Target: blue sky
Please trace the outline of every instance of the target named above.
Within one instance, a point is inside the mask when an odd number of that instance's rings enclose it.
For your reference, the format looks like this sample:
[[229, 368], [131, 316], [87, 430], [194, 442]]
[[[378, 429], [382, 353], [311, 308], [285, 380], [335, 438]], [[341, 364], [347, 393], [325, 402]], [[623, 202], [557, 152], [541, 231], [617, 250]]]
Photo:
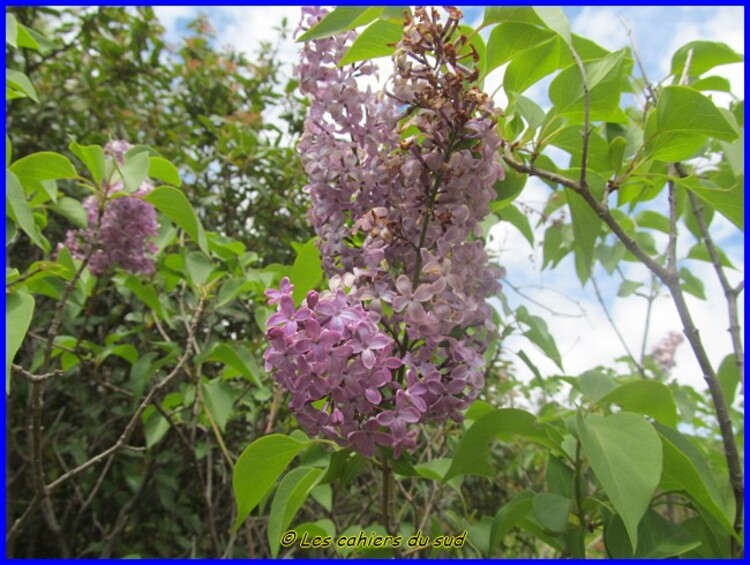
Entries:
[[[515, 230], [504, 224], [493, 230], [493, 247], [499, 251], [512, 283], [523, 288], [525, 293], [555, 310], [572, 314], [576, 317], [555, 316], [525, 300], [506, 287], [512, 304], [527, 303], [530, 311], [545, 318], [564, 358], [566, 373], [574, 375], [600, 364], [609, 365], [624, 352], [594, 296], [590, 285], [581, 290], [571, 261], [565, 260], [556, 271], [541, 271], [541, 250], [532, 248]], [[699, 39], [724, 42], [740, 53], [744, 53], [744, 8], [707, 6], [569, 6], [564, 9], [571, 22], [573, 32], [593, 40], [611, 51], [629, 45], [624, 23], [632, 30], [651, 81], [658, 82], [667, 75], [672, 53], [687, 42]], [[184, 30], [184, 24], [199, 11], [207, 13], [218, 32], [220, 41], [252, 55], [261, 40], [276, 41], [274, 29], [285, 16], [293, 28], [297, 22], [300, 9], [289, 6], [244, 6], [216, 7], [155, 7], [172, 40], [177, 40]], [[730, 350], [727, 334], [726, 308], [715, 276], [709, 265], [693, 261], [688, 265], [704, 282], [708, 300], [688, 299], [712, 360], [716, 366]], [[645, 315], [645, 301], [614, 298], [620, 281], [598, 272], [598, 282], [617, 325], [634, 351], [640, 351]], [[719, 218], [712, 225], [712, 232], [738, 269], [728, 274], [734, 284], [744, 277], [744, 236], [726, 220]], [[680, 324], [670, 300], [665, 297], [655, 302], [649, 336], [649, 347], [671, 330], [680, 330]], [[679, 347], [674, 377], [703, 389], [702, 378], [689, 348], [685, 345]], [[560, 373], [555, 366], [521, 339], [510, 339], [506, 345], [511, 357], [520, 348], [530, 355], [545, 375]], [[744, 63], [717, 68], [715, 73], [729, 78], [735, 95], [744, 99]], [[519, 200], [538, 209], [545, 200], [549, 189], [532, 179]], [[290, 40], [280, 44], [280, 54], [290, 70], [299, 47]], [[548, 104], [546, 91], [549, 81], [542, 81], [524, 94], [543, 105]], [[481, 22], [483, 7], [465, 7], [464, 12], [467, 23]], [[626, 268], [628, 279], [648, 281], [645, 270], [636, 264]], [[485, 88], [489, 93], [503, 80], [501, 68], [488, 78]], [[681, 234], [679, 245], [684, 254], [694, 242], [689, 234]], [[729, 97], [722, 95], [716, 98], [717, 104], [726, 104]], [[501, 93], [497, 101], [500, 106], [504, 101]], [[744, 314], [744, 294], [740, 308]], [[383, 68], [387, 69], [388, 61], [384, 59]]]

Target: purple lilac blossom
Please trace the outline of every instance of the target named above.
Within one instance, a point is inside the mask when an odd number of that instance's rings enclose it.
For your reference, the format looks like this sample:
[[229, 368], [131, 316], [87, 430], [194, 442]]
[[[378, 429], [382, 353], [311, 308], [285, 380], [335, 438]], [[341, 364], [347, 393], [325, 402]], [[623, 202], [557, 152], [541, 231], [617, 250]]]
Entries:
[[[153, 185], [148, 181], [144, 181], [139, 188], [130, 195], [107, 198], [103, 211], [96, 196], [90, 196], [82, 203], [87, 214], [88, 225], [86, 229], [68, 231], [63, 245], [68, 248], [75, 259], [82, 259], [90, 253], [92, 244], [94, 249], [89, 260], [89, 268], [93, 274], [99, 276], [112, 266], [116, 265], [132, 273], [152, 274], [155, 270], [152, 255], [158, 250], [152, 240], [157, 234], [158, 225], [156, 212], [152, 204], [142, 199], [153, 190]], [[124, 165], [124, 155], [131, 145], [122, 140], [115, 140], [105, 144], [104, 153], [113, 158], [120, 165]], [[105, 188], [107, 196], [124, 189], [123, 181], [114, 181]]]
[[[461, 420], [463, 411], [477, 398], [484, 384], [484, 352], [495, 329], [486, 299], [500, 291], [501, 270], [490, 265], [479, 226], [496, 194], [494, 184], [505, 176], [496, 154], [501, 143], [496, 131], [496, 112], [489, 97], [472, 85], [478, 74], [470, 69], [476, 54], [457, 30], [460, 12], [451, 8], [445, 25], [423, 9], [415, 9], [415, 20], [406, 22], [403, 38], [394, 52], [394, 74], [383, 94], [359, 88], [357, 78], [376, 72], [371, 62], [336, 66], [356, 36], [353, 31], [305, 43], [298, 71], [301, 91], [311, 99], [300, 148], [312, 202], [309, 217], [316, 232], [324, 268], [332, 289], [319, 295], [312, 291], [297, 309], [291, 299], [292, 285], [284, 278], [280, 290], [268, 289], [269, 304], [277, 303], [278, 312], [268, 320], [266, 368], [292, 396], [290, 405], [302, 427], [310, 434], [321, 434], [371, 457], [379, 446], [391, 447], [395, 456], [416, 446], [420, 422]], [[302, 30], [309, 29], [327, 13], [322, 8], [303, 8]], [[440, 50], [441, 64], [431, 64], [433, 37], [453, 44]], [[408, 128], [419, 133], [403, 140], [401, 132]], [[426, 37], [430, 26], [437, 26], [437, 33]]]

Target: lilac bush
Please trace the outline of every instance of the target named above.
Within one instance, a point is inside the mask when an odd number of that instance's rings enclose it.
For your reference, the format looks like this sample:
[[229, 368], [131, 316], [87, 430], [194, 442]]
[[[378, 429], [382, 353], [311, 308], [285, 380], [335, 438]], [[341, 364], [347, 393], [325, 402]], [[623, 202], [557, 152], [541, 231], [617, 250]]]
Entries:
[[655, 345], [651, 352], [651, 356], [654, 361], [660, 368], [663, 372], [668, 374], [675, 367], [675, 356], [677, 348], [681, 345], [684, 340], [682, 333], [675, 331], [670, 331]]
[[[378, 446], [391, 446], [395, 457], [416, 446], [420, 422], [461, 420], [461, 412], [478, 396], [484, 383], [484, 352], [495, 326], [486, 299], [499, 291], [502, 271], [489, 264], [480, 227], [504, 170], [496, 158], [500, 140], [495, 130], [496, 112], [489, 97], [477, 88], [476, 51], [458, 29], [460, 11], [449, 8], [447, 22], [441, 22], [436, 10], [416, 9], [393, 56], [394, 72], [383, 93], [360, 88], [357, 80], [376, 71], [371, 62], [337, 67], [355, 36], [354, 31], [305, 43], [298, 71], [301, 88], [311, 102], [300, 147], [312, 202], [309, 217], [317, 233], [324, 269], [331, 282], [329, 292], [311, 292], [298, 308], [293, 304], [291, 283], [285, 278], [279, 290], [268, 290], [269, 301], [278, 311], [268, 319], [266, 365], [280, 385], [291, 393], [290, 407], [307, 433], [323, 435], [372, 457]], [[302, 29], [309, 29], [326, 14], [321, 8], [304, 8]]]
[[[89, 266], [92, 273], [98, 276], [105, 272], [110, 266], [117, 266], [132, 273], [152, 274], [154, 270], [154, 262], [152, 256], [157, 250], [152, 240], [157, 234], [158, 225], [156, 211], [153, 205], [143, 199], [154, 188], [150, 182], [145, 181], [130, 195], [111, 198], [113, 194], [124, 190], [124, 183], [119, 180], [107, 184], [104, 198], [100, 199], [95, 196], [88, 197], [83, 204], [87, 214], [88, 225], [86, 229], [68, 231], [63, 245], [68, 248], [74, 258], [82, 259], [90, 253]], [[125, 154], [131, 145], [122, 140], [113, 140], [105, 145], [105, 154], [113, 158], [119, 165], [123, 165]]]

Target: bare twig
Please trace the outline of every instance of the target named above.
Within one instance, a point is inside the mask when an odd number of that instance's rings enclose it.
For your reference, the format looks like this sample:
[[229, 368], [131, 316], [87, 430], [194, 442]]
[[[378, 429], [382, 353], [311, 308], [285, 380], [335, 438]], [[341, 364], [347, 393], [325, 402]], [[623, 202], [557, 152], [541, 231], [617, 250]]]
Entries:
[[62, 370], [56, 370], [40, 375], [33, 374], [17, 364], [12, 364], [12, 373], [21, 377], [33, 383], [39, 383], [44, 382], [54, 377], [58, 378], [62, 376], [63, 372]]
[[610, 314], [609, 310], [604, 301], [597, 283], [596, 278], [592, 273], [590, 278], [598, 301], [610, 325], [616, 334], [619, 340], [632, 362], [636, 367], [643, 378], [645, 378], [645, 372], [643, 367], [639, 361], [634, 356]]

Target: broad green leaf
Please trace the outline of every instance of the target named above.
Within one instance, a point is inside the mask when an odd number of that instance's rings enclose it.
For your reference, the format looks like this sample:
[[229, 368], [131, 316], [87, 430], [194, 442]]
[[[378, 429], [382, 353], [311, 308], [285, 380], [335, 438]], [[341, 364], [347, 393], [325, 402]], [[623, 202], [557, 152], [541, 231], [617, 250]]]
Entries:
[[35, 302], [32, 295], [22, 292], [15, 292], [6, 296], [6, 394], [10, 394], [11, 368], [15, 356], [22, 344], [31, 323], [33, 315]]
[[617, 295], [619, 297], [627, 297], [631, 295], [640, 288], [643, 284], [637, 281], [623, 280], [618, 290]]
[[566, 43], [571, 44], [571, 39], [570, 24], [562, 8], [551, 6], [546, 6], [542, 7], [535, 7], [534, 10], [536, 14], [546, 27], [558, 34]]
[[81, 160], [91, 174], [97, 186], [101, 186], [104, 177], [105, 161], [105, 155], [102, 147], [95, 145], [81, 146], [73, 140], [69, 145], [70, 151]]
[[567, 529], [568, 519], [572, 503], [569, 498], [557, 494], [547, 493], [534, 494], [532, 501], [532, 506], [536, 519], [542, 526], [551, 531], [556, 532], [563, 532]]
[[693, 88], [700, 91], [708, 91], [731, 92], [731, 84], [727, 78], [718, 76], [710, 76], [699, 80], [689, 85]]
[[[686, 258], [712, 263], [713, 261], [705, 245], [702, 241], [695, 244], [689, 251]], [[719, 258], [719, 263], [724, 267], [737, 270], [735, 266], [729, 259], [724, 251], [719, 248], [715, 248], [717, 254]]]
[[677, 161], [691, 157], [708, 137], [729, 141], [737, 140], [738, 134], [711, 100], [696, 90], [683, 86], [670, 86], [663, 89], [658, 101], [655, 117], [647, 122], [646, 133], [647, 142], [646, 148], [650, 157], [663, 161]]
[[552, 38], [553, 32], [529, 24], [517, 22], [508, 22], [497, 26], [492, 30], [487, 43], [487, 55], [484, 73], [488, 74], [493, 70], [511, 60], [516, 56]]
[[453, 457], [453, 461], [449, 469], [443, 478], [443, 483], [456, 476], [466, 474], [473, 475], [494, 476], [495, 468], [489, 463], [489, 444], [491, 439], [506, 434], [517, 434], [531, 439], [546, 446], [549, 441], [541, 430], [536, 425], [536, 417], [529, 413], [519, 409], [507, 408], [494, 410], [478, 418], [474, 423], [463, 435]]
[[[609, 120], [619, 107], [624, 63], [627, 50], [622, 49], [608, 55], [600, 60], [589, 61], [584, 63], [589, 90], [589, 116], [591, 121]], [[583, 81], [579, 67], [574, 64], [561, 71], [552, 81], [549, 88], [549, 96], [558, 114], [568, 117], [574, 123], [583, 123], [584, 117], [584, 96]]]
[[300, 451], [311, 443], [280, 434], [272, 434], [260, 438], [251, 443], [242, 453], [237, 460], [233, 473], [233, 487], [237, 509], [237, 515], [233, 527], [235, 532], [248, 515], [266, 495], [272, 488], [283, 471]]
[[532, 229], [527, 215], [518, 210], [514, 205], [508, 204], [501, 209], [498, 213], [501, 221], [507, 221], [517, 229], [526, 239], [533, 248], [534, 243], [534, 238]]
[[39, 99], [36, 91], [32, 83], [24, 73], [14, 70], [6, 68], [6, 85], [8, 85], [15, 91], [21, 95], [29, 98], [38, 103]]
[[664, 467], [660, 485], [664, 490], [680, 490], [685, 492], [689, 497], [713, 516], [728, 532], [732, 532], [732, 523], [734, 511], [733, 499], [723, 503], [714, 477], [709, 467], [708, 461], [688, 438], [676, 430], [656, 423], [655, 427], [662, 443]]
[[168, 420], [151, 404], [142, 413], [141, 418], [144, 428], [144, 433], [146, 441], [146, 447], [149, 449], [158, 443], [166, 434], [169, 430], [170, 425]]
[[707, 186], [705, 182], [694, 177], [682, 178], [675, 179], [675, 182], [688, 189], [701, 199], [703, 202], [720, 213], [728, 219], [741, 230], [744, 231], [744, 178], [741, 176], [737, 179], [742, 181], [727, 189]]
[[158, 179], [178, 188], [180, 187], [182, 183], [178, 169], [168, 160], [161, 157], [152, 156], [148, 158], [148, 177]]
[[141, 302], [142, 302], [160, 318], [167, 321], [168, 317], [160, 300], [156, 288], [152, 285], [144, 285], [138, 277], [134, 276], [129, 276], [126, 281], [125, 287], [132, 291]]
[[540, 26], [544, 24], [537, 13], [530, 7], [485, 7], [482, 27], [493, 24], [493, 23], [512, 22], [517, 22], [530, 24]]
[[633, 546], [638, 547], [638, 525], [649, 506], [651, 498], [659, 482], [662, 470], [662, 444], [656, 431], [642, 416], [627, 412], [622, 412], [603, 417], [592, 413], [584, 419], [579, 411], [578, 418], [578, 430], [581, 444], [594, 473], [617, 512], [621, 517]]
[[589, 270], [594, 260], [594, 248], [601, 226], [601, 220], [581, 196], [570, 189], [564, 188], [571, 215], [571, 219], [573, 231], [575, 238], [575, 244], [582, 252]]
[[688, 269], [684, 267], [679, 270], [679, 277], [682, 282], [681, 286], [684, 291], [702, 300], [706, 300], [706, 297], [703, 282]]
[[261, 370], [251, 352], [245, 348], [235, 343], [220, 343], [211, 353], [208, 360], [218, 361], [234, 369], [260, 387], [259, 374], [261, 374]]
[[190, 235], [204, 253], [209, 253], [206, 235], [202, 225], [197, 215], [184, 193], [176, 188], [165, 186], [161, 186], [156, 188], [143, 199], [150, 202], [161, 212]]
[[558, 68], [561, 48], [560, 41], [556, 36], [549, 40], [521, 53], [510, 62], [505, 72], [503, 86], [509, 97], [511, 92], [522, 93], [529, 87], [554, 71]]
[[688, 72], [690, 76], [698, 76], [715, 67], [727, 64], [743, 62], [745, 57], [733, 51], [730, 47], [723, 43], [706, 41], [692, 41], [683, 46], [676, 51], [672, 58], [671, 69], [671, 73], [677, 82], [681, 78], [687, 58], [688, 52], [692, 50], [690, 65]]
[[373, 8], [357, 7], [337, 7], [320, 20], [317, 24], [300, 36], [296, 41], [301, 42], [327, 37], [368, 23], [378, 17], [384, 8], [371, 7]]
[[626, 410], [636, 412], [647, 415], [664, 424], [671, 427], [677, 427], [677, 408], [671, 391], [667, 386], [660, 382], [652, 380], [639, 380], [621, 385], [607, 394], [599, 400], [599, 404], [610, 403], [617, 404]]
[[23, 185], [31, 181], [57, 180], [59, 179], [76, 178], [77, 174], [75, 169], [68, 158], [57, 153], [49, 152], [38, 152], [18, 160], [10, 166], [10, 170], [16, 175]]
[[209, 381], [201, 382], [201, 389], [202, 395], [206, 408], [214, 420], [221, 431], [224, 432], [228, 421], [232, 417], [234, 397], [231, 385], [218, 378]]
[[527, 176], [511, 169], [506, 171], [505, 178], [501, 181], [497, 181], [494, 186], [498, 199], [492, 203], [493, 211], [497, 212], [507, 205], [514, 201], [522, 191], [526, 184]]
[[50, 206], [51, 209], [66, 218], [74, 225], [79, 228], [86, 228], [88, 224], [88, 218], [87, 213], [80, 201], [69, 197], [63, 197], [55, 203]]
[[519, 321], [528, 327], [527, 331], [523, 334], [562, 370], [562, 359], [555, 342], [553, 336], [549, 333], [546, 322], [540, 317], [530, 314], [525, 306], [520, 306], [516, 311], [516, 316]]
[[561, 459], [549, 453], [546, 474], [546, 479], [547, 489], [551, 492], [562, 496], [569, 499], [574, 496], [574, 472], [572, 468], [564, 463]]
[[200, 286], [205, 284], [208, 280], [214, 268], [214, 266], [206, 255], [201, 252], [196, 251], [188, 253], [185, 257], [185, 270], [191, 282], [194, 286]]
[[18, 29], [17, 22], [14, 16], [10, 13], [6, 13], [6, 26], [5, 30], [6, 38], [6, 43], [10, 44], [13, 48], [17, 47], [17, 41]]
[[643, 210], [636, 215], [634, 219], [638, 226], [657, 230], [668, 234], [670, 230], [669, 219], [664, 215], [652, 210]]
[[268, 522], [268, 529], [267, 534], [272, 557], [278, 557], [281, 535], [287, 530], [298, 511], [304, 503], [323, 474], [323, 468], [300, 467], [289, 472], [281, 481], [272, 502]]
[[584, 396], [590, 403], [595, 403], [611, 391], [617, 387], [616, 381], [608, 375], [598, 370], [593, 369], [585, 372], [578, 376], [575, 380], [571, 382]]
[[520, 520], [532, 512], [534, 493], [526, 491], [519, 494], [502, 506], [495, 516], [493, 522], [490, 535], [489, 554], [491, 556], [497, 546], [513, 527], [517, 525]]
[[667, 520], [655, 511], [649, 508], [638, 528], [638, 547], [634, 553], [628, 539], [622, 519], [616, 515], [606, 525], [604, 539], [609, 556], [615, 558], [632, 558], [661, 559], [679, 556], [699, 546], [702, 541], [694, 539], [688, 530]]
[[124, 164], [119, 167], [124, 178], [124, 188], [125, 192], [133, 192], [140, 188], [143, 182], [147, 179], [149, 171], [149, 155], [147, 151], [134, 151], [132, 149], [125, 153]]
[[291, 270], [290, 279], [294, 286], [293, 295], [294, 303], [299, 304], [306, 297], [309, 291], [317, 287], [323, 279], [323, 273], [320, 255], [314, 238], [306, 243], [299, 251]]
[[402, 25], [385, 20], [378, 19], [370, 25], [357, 37], [348, 50], [339, 62], [337, 66], [342, 66], [362, 60], [367, 60], [390, 55], [394, 52], [396, 44], [400, 41], [403, 29]]
[[27, 234], [33, 243], [45, 251], [49, 249], [49, 244], [41, 234], [37, 225], [23, 189], [18, 179], [14, 173], [6, 168], [6, 213], [10, 212], [11, 217], [22, 231]]
[[734, 403], [737, 387], [739, 383], [739, 371], [734, 354], [728, 354], [722, 361], [718, 370], [718, 377], [722, 392], [726, 400], [727, 405], [730, 406]]

